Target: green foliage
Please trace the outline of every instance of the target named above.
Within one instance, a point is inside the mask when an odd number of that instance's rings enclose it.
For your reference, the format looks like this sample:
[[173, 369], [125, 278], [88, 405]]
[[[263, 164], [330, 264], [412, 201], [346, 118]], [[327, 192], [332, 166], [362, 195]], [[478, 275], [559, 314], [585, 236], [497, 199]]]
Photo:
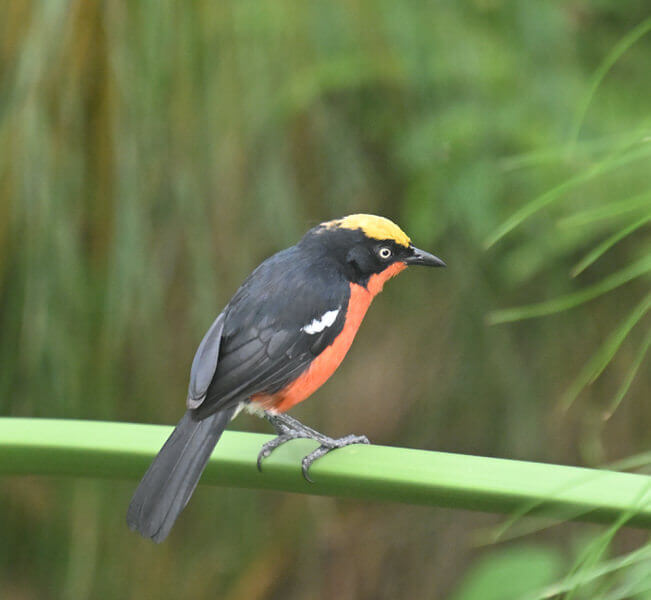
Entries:
[[555, 550], [542, 547], [521, 545], [504, 550], [495, 551], [477, 562], [467, 573], [463, 582], [455, 592], [450, 596], [450, 600], [522, 600], [533, 590], [544, 587], [552, 583], [562, 573], [562, 559]]
[[[623, 517], [620, 522], [596, 537], [578, 557], [572, 570], [563, 581], [542, 592], [537, 598], [563, 597], [569, 600], [573, 598], [633, 598], [651, 590], [649, 573], [651, 543], [608, 563], [603, 560], [621, 526], [626, 524], [627, 518]], [[577, 211], [559, 220], [559, 228], [582, 227], [604, 222], [612, 232], [586, 255], [571, 271], [572, 276], [577, 276], [590, 267], [618, 242], [645, 226], [651, 218], [651, 195], [647, 183], [644, 191], [623, 200], [616, 197], [604, 198], [601, 204], [593, 202], [590, 208]], [[639, 277], [648, 282], [651, 251], [651, 246], [646, 242], [641, 244], [642, 257], [615, 273], [601, 278], [597, 283], [578, 292], [540, 304], [494, 312], [489, 318], [489, 322], [498, 323], [548, 315], [581, 305]], [[626, 148], [622, 154], [616, 152], [521, 208], [489, 238], [489, 244], [493, 244], [527, 219], [556, 201], [567, 191], [588, 182], [593, 178], [611, 174], [615, 175], [632, 160], [649, 157], [649, 151], [642, 146], [642, 150]], [[625, 340], [637, 325], [644, 322], [651, 307], [651, 294], [647, 293], [643, 299], [611, 333], [584, 367], [565, 394], [561, 405], [566, 411], [582, 391], [599, 377], [612, 361]], [[579, 131], [590, 101], [606, 74], [629, 47], [651, 29], [651, 19], [647, 19], [621, 40], [607, 57], [595, 74], [590, 91], [580, 109], [570, 143], [569, 156], [573, 154]], [[651, 341], [651, 327], [649, 327], [641, 346], [609, 407], [604, 413], [604, 419], [610, 419], [628, 391], [645, 357]], [[576, 238], [566, 251], [571, 251], [584, 242], [585, 235]], [[648, 145], [649, 139], [648, 132], [643, 131], [640, 141]], [[622, 228], [621, 222], [622, 217], [628, 221]]]

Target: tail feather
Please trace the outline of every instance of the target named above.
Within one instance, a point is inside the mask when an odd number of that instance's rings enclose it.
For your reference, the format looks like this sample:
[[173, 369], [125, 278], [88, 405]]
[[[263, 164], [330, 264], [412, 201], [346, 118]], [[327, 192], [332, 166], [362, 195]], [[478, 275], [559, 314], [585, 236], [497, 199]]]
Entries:
[[191, 411], [187, 411], [170, 436], [148, 469], [134, 494], [127, 513], [127, 522], [130, 528], [159, 543], [166, 538], [178, 516], [186, 505], [198, 483], [202, 472], [216, 444], [234, 412], [235, 408], [229, 408], [197, 421]]

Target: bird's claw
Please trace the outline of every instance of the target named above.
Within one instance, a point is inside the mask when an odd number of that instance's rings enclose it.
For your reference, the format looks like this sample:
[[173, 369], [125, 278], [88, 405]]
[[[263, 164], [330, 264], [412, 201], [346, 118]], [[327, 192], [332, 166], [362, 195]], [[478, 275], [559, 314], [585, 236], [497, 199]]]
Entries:
[[258, 471], [262, 472], [262, 461], [270, 456], [273, 451], [278, 447], [286, 442], [298, 438], [289, 434], [281, 434], [275, 438], [265, 443], [262, 447], [258, 455], [257, 460], [257, 465]]
[[367, 436], [351, 434], [340, 438], [330, 438], [304, 425], [288, 415], [271, 413], [267, 412], [265, 416], [272, 424], [278, 433], [277, 437], [265, 443], [258, 454], [257, 463], [258, 470], [262, 472], [262, 461], [268, 457], [279, 446], [293, 439], [305, 438], [317, 441], [321, 445], [302, 459], [302, 472], [306, 481], [314, 483], [309, 474], [309, 469], [314, 462], [334, 449], [341, 448], [353, 444], [370, 444]]
[[323, 443], [312, 452], [302, 459], [302, 472], [305, 479], [310, 483], [314, 483], [309, 474], [309, 470], [312, 464], [318, 459], [324, 456], [333, 450], [354, 444], [368, 444], [370, 443], [367, 437], [362, 435], [349, 434], [351, 435], [336, 439], [330, 439], [327, 443]]
[[[367, 436], [351, 434], [340, 438], [334, 439], [323, 436], [317, 440], [322, 444], [302, 459], [302, 473], [307, 482], [314, 483], [309, 474], [309, 470], [312, 464], [318, 459], [324, 456], [333, 450], [354, 444], [370, 444]], [[288, 433], [282, 434], [264, 444], [259, 453], [257, 459], [257, 467], [260, 472], [262, 471], [262, 461], [270, 456], [273, 451], [281, 445], [293, 439], [306, 438], [310, 437], [306, 435], [297, 435], [297, 432]]]

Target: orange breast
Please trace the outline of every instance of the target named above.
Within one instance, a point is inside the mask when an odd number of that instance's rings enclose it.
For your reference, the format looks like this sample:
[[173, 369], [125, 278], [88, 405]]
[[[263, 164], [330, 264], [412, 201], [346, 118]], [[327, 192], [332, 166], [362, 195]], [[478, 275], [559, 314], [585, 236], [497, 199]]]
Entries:
[[278, 412], [284, 412], [308, 397], [327, 381], [341, 363], [350, 347], [369, 306], [375, 295], [382, 291], [383, 286], [386, 281], [407, 267], [404, 263], [395, 263], [381, 273], [372, 275], [366, 287], [350, 283], [350, 297], [345, 318], [344, 327], [333, 343], [317, 356], [306, 370], [295, 380], [284, 388], [272, 395], [258, 394], [251, 397], [251, 401], [260, 405], [263, 409]]

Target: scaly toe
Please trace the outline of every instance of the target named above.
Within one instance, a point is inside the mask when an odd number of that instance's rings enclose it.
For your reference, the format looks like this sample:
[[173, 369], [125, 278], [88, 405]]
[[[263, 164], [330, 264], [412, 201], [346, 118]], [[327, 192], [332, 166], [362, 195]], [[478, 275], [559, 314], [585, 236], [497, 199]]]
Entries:
[[330, 439], [302, 459], [302, 472], [305, 479], [311, 483], [315, 483], [309, 475], [309, 470], [312, 464], [317, 460], [333, 450], [355, 444], [370, 444], [367, 436], [350, 434], [351, 435], [336, 439]]
[[309, 474], [309, 470], [312, 464], [318, 459], [325, 455], [332, 450], [336, 448], [322, 445], [306, 456], [302, 460], [302, 468], [303, 478], [310, 483], [315, 483], [312, 479]]
[[341, 438], [335, 440], [337, 443], [335, 447], [339, 448], [354, 444], [370, 444], [369, 439], [363, 435], [359, 435], [351, 434]]
[[258, 455], [257, 460], [257, 467], [260, 472], [262, 471], [262, 461], [270, 456], [273, 451], [278, 447], [288, 441], [295, 438], [288, 434], [283, 434], [265, 443], [262, 447]]

